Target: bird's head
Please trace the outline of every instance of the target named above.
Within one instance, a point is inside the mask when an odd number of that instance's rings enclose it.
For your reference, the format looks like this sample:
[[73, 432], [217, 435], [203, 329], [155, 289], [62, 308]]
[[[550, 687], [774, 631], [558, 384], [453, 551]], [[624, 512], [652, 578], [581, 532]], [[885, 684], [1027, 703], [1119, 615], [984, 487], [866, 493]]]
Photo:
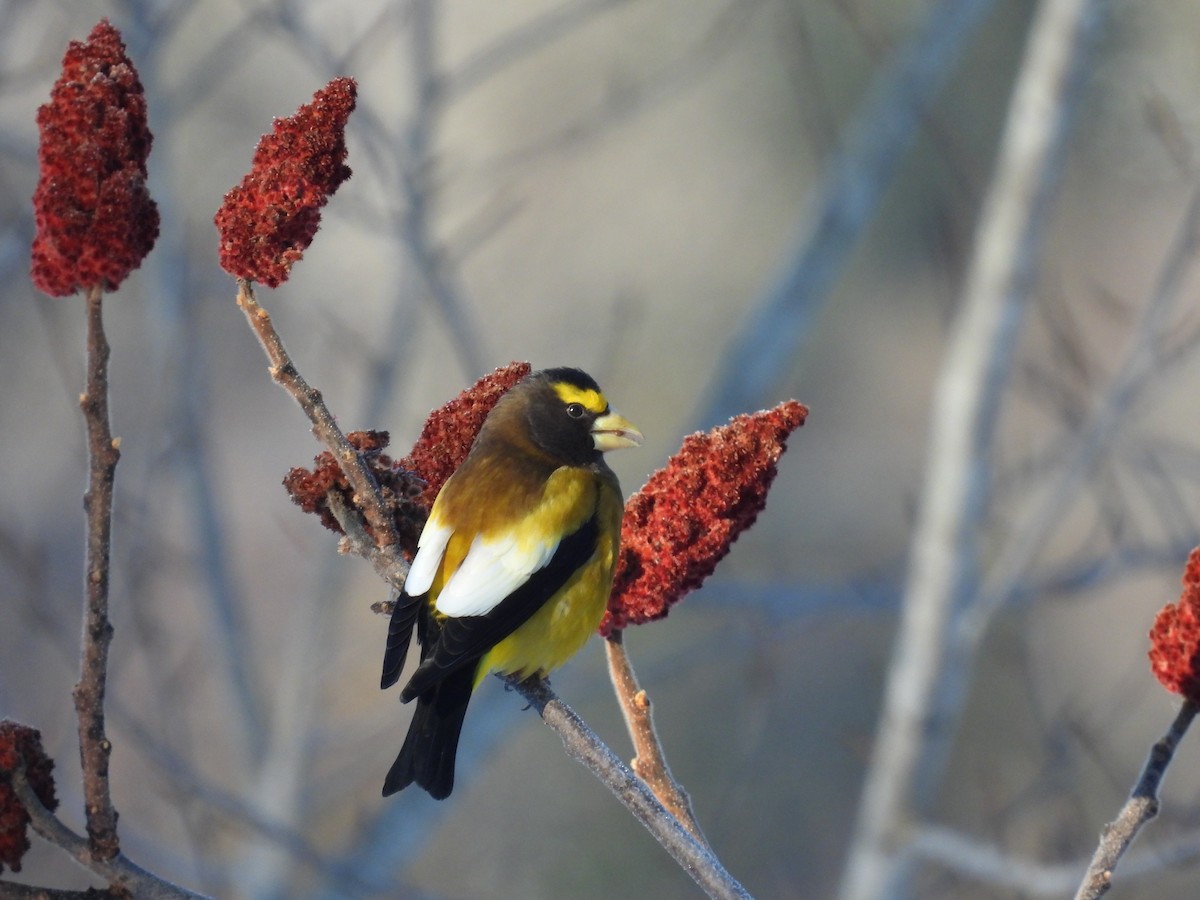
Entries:
[[568, 465], [585, 465], [596, 461], [602, 452], [640, 445], [643, 439], [639, 430], [626, 419], [613, 411], [595, 380], [581, 370], [573, 368], [552, 368], [531, 373], [513, 388], [492, 413], [500, 427], [513, 428], [523, 425], [529, 439], [537, 449]]

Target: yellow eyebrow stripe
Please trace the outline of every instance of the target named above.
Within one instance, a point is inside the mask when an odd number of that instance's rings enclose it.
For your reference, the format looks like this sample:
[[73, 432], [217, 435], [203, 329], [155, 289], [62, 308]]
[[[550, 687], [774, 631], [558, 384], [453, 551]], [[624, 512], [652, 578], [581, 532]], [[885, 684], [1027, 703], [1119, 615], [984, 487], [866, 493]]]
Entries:
[[597, 415], [605, 414], [609, 405], [603, 394], [595, 390], [587, 389], [582, 389], [568, 383], [560, 382], [553, 385], [554, 390], [564, 403], [580, 403], [589, 411]]

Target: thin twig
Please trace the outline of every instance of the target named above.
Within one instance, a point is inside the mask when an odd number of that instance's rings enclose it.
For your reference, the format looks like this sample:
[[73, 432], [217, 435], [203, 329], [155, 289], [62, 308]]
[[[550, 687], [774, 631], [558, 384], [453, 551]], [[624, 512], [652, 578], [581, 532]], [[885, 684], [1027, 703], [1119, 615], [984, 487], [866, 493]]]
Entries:
[[723, 354], [695, 425], [705, 428], [766, 402], [781, 372], [789, 371], [816, 315], [829, 294], [844, 263], [870, 221], [932, 101], [995, 4], [994, 0], [941, 0], [930, 5], [912, 40], [875, 74], [871, 91], [860, 105], [854, 127], [848, 131], [843, 151], [829, 161], [798, 231], [794, 250], [766, 295], [741, 320], [741, 326]]
[[113, 631], [108, 615], [113, 487], [120, 443], [113, 438], [109, 421], [107, 368], [110, 349], [103, 329], [102, 290], [95, 286], [87, 291], [86, 388], [79, 401], [86, 424], [89, 459], [89, 482], [84, 501], [87, 523], [84, 623], [82, 641], [80, 679], [74, 690], [74, 701], [77, 714], [87, 829], [92, 856], [102, 861], [118, 854], [117, 814], [112, 803], [108, 773], [111, 744], [105, 732], [104, 709], [108, 656]]
[[[1030, 859], [1000, 847], [971, 837], [959, 829], [933, 825], [925, 825], [915, 829], [911, 844], [911, 851], [920, 858], [995, 889], [1007, 889], [1023, 896], [1059, 898], [1070, 895], [1077, 886], [1089, 863], [1087, 859], [1053, 863]], [[1122, 884], [1161, 874], [1165, 871], [1193, 865], [1200, 856], [1200, 830], [1194, 829], [1157, 842], [1153, 847], [1129, 853], [1120, 861]]]
[[653, 720], [652, 706], [646, 691], [641, 688], [624, 644], [622, 632], [617, 630], [605, 642], [610, 675], [635, 751], [631, 766], [633, 772], [643, 780], [659, 800], [702, 845], [709, 846], [696, 818], [687, 793], [671, 774]]
[[920, 814], [921, 797], [934, 795], [919, 779], [930, 769], [923, 762], [929, 741], [954, 723], [958, 697], [947, 698], [950, 690], [965, 691], [965, 684], [944, 684], [951, 616], [978, 590], [981, 563], [979, 534], [987, 506], [987, 487], [999, 407], [1016, 337], [1029, 294], [1063, 157], [1068, 123], [1079, 100], [1084, 58], [1098, 13], [1099, 0], [1043, 0], [1034, 18], [1026, 54], [1014, 89], [996, 169], [981, 220], [960, 311], [952, 333], [935, 395], [929, 457], [899, 633], [888, 677], [880, 728], [867, 777], [841, 895], [846, 900], [867, 900], [904, 893], [914, 856], [906, 851], [909, 823]]
[[[405, 201], [399, 214], [394, 203], [387, 206], [387, 222], [396, 229], [411, 266], [405, 273], [417, 276], [414, 283], [401, 284], [399, 293], [425, 291], [448, 328], [461, 365], [472, 378], [486, 370], [482, 338], [471, 317], [468, 299], [445, 258], [430, 219], [434, 188], [430, 173], [434, 166], [433, 142], [445, 105], [436, 58], [438, 5], [432, 0], [421, 0], [408, 5], [405, 14], [410, 41], [404, 53], [411, 62], [414, 111], [402, 137], [404, 152], [399, 172], [399, 188]], [[385, 172], [395, 168], [397, 138], [391, 124], [370, 107], [358, 107], [355, 118], [356, 126], [366, 139], [361, 146], [374, 170]], [[277, 24], [327, 70], [342, 69], [344, 54], [333, 50], [323, 34], [297, 26], [293, 19], [284, 15]], [[410, 337], [398, 330], [405, 327], [409, 314], [398, 308], [385, 332], [390, 340]], [[379, 371], [384, 379], [394, 379], [395, 367], [384, 364]], [[404, 296], [396, 306], [407, 307], [411, 298]]]
[[1075, 896], [1077, 900], [1094, 900], [1104, 895], [1112, 885], [1113, 872], [1122, 856], [1132, 843], [1141, 827], [1157, 815], [1159, 807], [1158, 789], [1177, 747], [1199, 710], [1191, 701], [1185, 701], [1167, 732], [1152, 748], [1136, 785], [1115, 820], [1105, 827], [1089, 868]]
[[[433, 0], [415, 0], [410, 6], [409, 42], [408, 51], [411, 61], [411, 75], [415, 94], [415, 110], [406, 130], [406, 154], [400, 173], [406, 203], [400, 230], [401, 237], [409, 252], [409, 259], [453, 337], [466, 372], [473, 376], [485, 370], [484, 361], [487, 357], [478, 329], [472, 323], [468, 306], [454, 275], [444, 266], [435, 235], [431, 210], [433, 199], [433, 183], [429, 175], [434, 157], [433, 146], [444, 105], [439, 88], [437, 60], [437, 7]], [[389, 147], [387, 153], [392, 157], [395, 151]]]
[[355, 448], [348, 441], [325, 404], [320, 392], [308, 384], [295, 368], [267, 312], [257, 303], [251, 283], [239, 278], [237, 301], [264, 350], [271, 364], [269, 369], [272, 379], [290, 393], [308, 416], [315, 436], [330, 449], [354, 490], [356, 501], [374, 532], [376, 545], [383, 547], [395, 545], [398, 540], [391, 515], [381, 495], [377, 483]]
[[[171, 463], [192, 530], [187, 539], [195, 554], [197, 586], [202, 586], [213, 618], [211, 672], [226, 679], [232, 699], [229, 715], [240, 720], [228, 729], [240, 742], [239, 749], [251, 768], [264, 759], [268, 724], [264, 691], [267, 682], [258, 670], [253, 628], [248, 625], [246, 613], [250, 608], [231, 557], [228, 534], [225, 528], [226, 498], [218, 483], [221, 474], [213, 459], [212, 418], [212, 373], [214, 354], [198, 324], [203, 306], [196, 303], [180, 273], [188, 268], [188, 229], [177, 192], [154, 190], [162, 217], [155, 250], [142, 264], [144, 290], [157, 301], [151, 306], [162, 333], [155, 343], [157, 374], [169, 416], [166, 444], [175, 449]], [[135, 543], [157, 538], [156, 521], [138, 516], [139, 525], [131, 540], [130, 527], [124, 528], [126, 557], [151, 559], [161, 551]], [[146, 61], [158, 71], [170, 55], [160, 51], [171, 35], [147, 22], [133, 31], [144, 36]], [[137, 483], [144, 498], [155, 494], [145, 479], [125, 472], [126, 483]], [[170, 153], [159, 158], [160, 172], [178, 164]], [[148, 84], [163, 80], [143, 66], [142, 82]], [[150, 18], [149, 5], [135, 4], [138, 18]], [[165, 115], [179, 116], [183, 112], [172, 104]], [[152, 574], [147, 566], [137, 574], [147, 579]], [[166, 124], [156, 114], [157, 130]]]
[[1007, 889], [1023, 896], [1061, 898], [1067, 895], [1077, 884], [1085, 865], [1078, 860], [1064, 863], [1045, 863], [1020, 857], [1002, 848], [973, 839], [958, 828], [926, 825], [915, 829], [909, 846], [914, 855], [994, 890]]
[[255, 836], [284, 852], [293, 865], [292, 876], [298, 870], [304, 873], [304, 878], [317, 877], [343, 888], [347, 894], [366, 896], [371, 885], [349, 867], [337, 864], [309, 841], [301, 831], [303, 821], [285, 823], [254, 807], [247, 798], [218, 778], [211, 779], [197, 771], [192, 761], [161, 740], [153, 730], [132, 711], [115, 701], [109, 712], [123, 732], [135, 743], [141, 756], [169, 785], [169, 791], [180, 800], [181, 809], [189, 810], [200, 805], [212, 816], [224, 819], [248, 838]]
[[12, 771], [10, 784], [16, 797], [28, 814], [34, 830], [47, 841], [63, 849], [84, 867], [104, 879], [112, 888], [125, 891], [131, 896], [148, 900], [193, 900], [204, 897], [175, 885], [143, 869], [118, 852], [101, 858], [92, 849], [94, 842], [75, 833], [46, 808], [29, 784], [23, 764]]
[[1194, 192], [1159, 271], [1157, 282], [1140, 321], [1129, 352], [1096, 406], [1096, 410], [1073, 437], [1067, 463], [1052, 489], [1015, 531], [1010, 542], [996, 553], [992, 582], [977, 603], [961, 617], [959, 628], [965, 641], [975, 642], [998, 607], [1010, 601], [1020, 587], [1033, 560], [1048, 541], [1053, 530], [1084, 487], [1086, 477], [1121, 434], [1129, 412], [1150, 385], [1162, 382], [1168, 361], [1161, 349], [1172, 313], [1190, 299], [1190, 279], [1200, 247], [1200, 191]]
[[463, 61], [455, 71], [443, 77], [442, 93], [449, 95], [448, 99], [457, 101], [481, 86], [493, 83], [493, 79], [515, 65], [525, 62], [543, 49], [577, 33], [605, 14], [627, 4], [627, 0], [570, 0], [554, 6], [532, 19], [502, 34], [494, 41]]
[[[268, 357], [272, 378], [293, 396], [311, 421], [313, 434], [329, 449], [353, 490], [354, 517], [360, 526], [364, 520], [371, 524], [373, 540], [361, 526], [362, 552], [384, 574], [377, 560], [389, 558], [388, 572], [396, 573], [397, 541], [392, 515], [374, 477], [355, 448], [350, 444], [320, 395], [298, 372], [268, 314], [257, 302], [250, 283], [239, 278], [238, 302]], [[255, 783], [253, 807], [258, 811], [285, 822], [299, 816], [309, 784], [304, 775], [311, 747], [294, 737], [305, 732], [311, 716], [315, 684], [309, 658], [321, 635], [327, 632], [326, 604], [311, 599], [292, 615], [290, 641], [300, 651], [287, 663], [294, 670], [282, 680], [286, 686], [275, 698], [272, 725], [268, 737], [268, 755], [273, 764]], [[252, 864], [243, 885], [249, 894], [261, 893], [280, 878], [291, 861], [274, 847], [260, 844], [251, 855]]]
[[334, 490], [327, 493], [327, 500], [331, 512], [345, 533], [340, 548], [342, 552], [357, 555], [370, 562], [379, 576], [397, 591], [402, 590], [410, 565], [393, 545], [383, 548], [377, 546], [366, 530], [363, 517], [357, 508], [349, 505]]
[[543, 680], [508, 678], [508, 682], [536, 709], [546, 723], [558, 733], [568, 754], [592, 771], [648, 830], [677, 862], [711, 898], [748, 898], [752, 896], [724, 868], [714, 854], [691, 835], [687, 830], [658, 800], [644, 783], [632, 773], [571, 708], [561, 701]]

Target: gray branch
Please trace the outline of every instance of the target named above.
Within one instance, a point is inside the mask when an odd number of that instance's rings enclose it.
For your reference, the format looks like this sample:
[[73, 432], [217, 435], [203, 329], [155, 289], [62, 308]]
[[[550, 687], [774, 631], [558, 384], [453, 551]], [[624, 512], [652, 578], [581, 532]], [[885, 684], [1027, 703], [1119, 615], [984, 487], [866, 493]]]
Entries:
[[841, 155], [831, 161], [799, 233], [790, 261], [756, 309], [752, 310], [720, 362], [706, 406], [699, 413], [696, 427], [703, 428], [767, 404], [779, 374], [789, 369], [810, 324], [826, 298], [857, 239], [871, 219], [924, 114], [955, 65], [959, 55], [993, 5], [992, 0], [943, 0], [933, 5], [914, 39], [878, 74]]
[[911, 552], [910, 569], [898, 637], [889, 674], [876, 744], [867, 776], [841, 894], [843, 900], [904, 896], [912, 863], [906, 826], [920, 813], [917, 781], [924, 749], [930, 735], [949, 725], [937, 703], [946, 659], [951, 617], [978, 588], [980, 526], [985, 513], [990, 457], [1006, 375], [1034, 275], [1048, 211], [1058, 183], [1068, 125], [1079, 98], [1083, 58], [1098, 13], [1096, 0], [1044, 0], [1037, 12], [1011, 103], [995, 174], [984, 207], [962, 301], [936, 389], [926, 476]]

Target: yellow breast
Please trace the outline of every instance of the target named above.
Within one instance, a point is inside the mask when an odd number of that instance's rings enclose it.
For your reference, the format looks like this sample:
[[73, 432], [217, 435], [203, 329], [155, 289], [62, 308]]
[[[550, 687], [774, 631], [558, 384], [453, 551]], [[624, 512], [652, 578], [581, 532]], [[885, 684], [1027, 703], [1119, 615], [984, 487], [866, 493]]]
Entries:
[[513, 633], [493, 647], [482, 659], [476, 675], [476, 685], [488, 673], [514, 674], [522, 678], [537, 674], [544, 675], [559, 667], [583, 647], [589, 637], [596, 632], [605, 611], [615, 568], [623, 505], [619, 494], [606, 483], [598, 490], [597, 511], [600, 525], [596, 550], [589, 559], [543, 607]]

